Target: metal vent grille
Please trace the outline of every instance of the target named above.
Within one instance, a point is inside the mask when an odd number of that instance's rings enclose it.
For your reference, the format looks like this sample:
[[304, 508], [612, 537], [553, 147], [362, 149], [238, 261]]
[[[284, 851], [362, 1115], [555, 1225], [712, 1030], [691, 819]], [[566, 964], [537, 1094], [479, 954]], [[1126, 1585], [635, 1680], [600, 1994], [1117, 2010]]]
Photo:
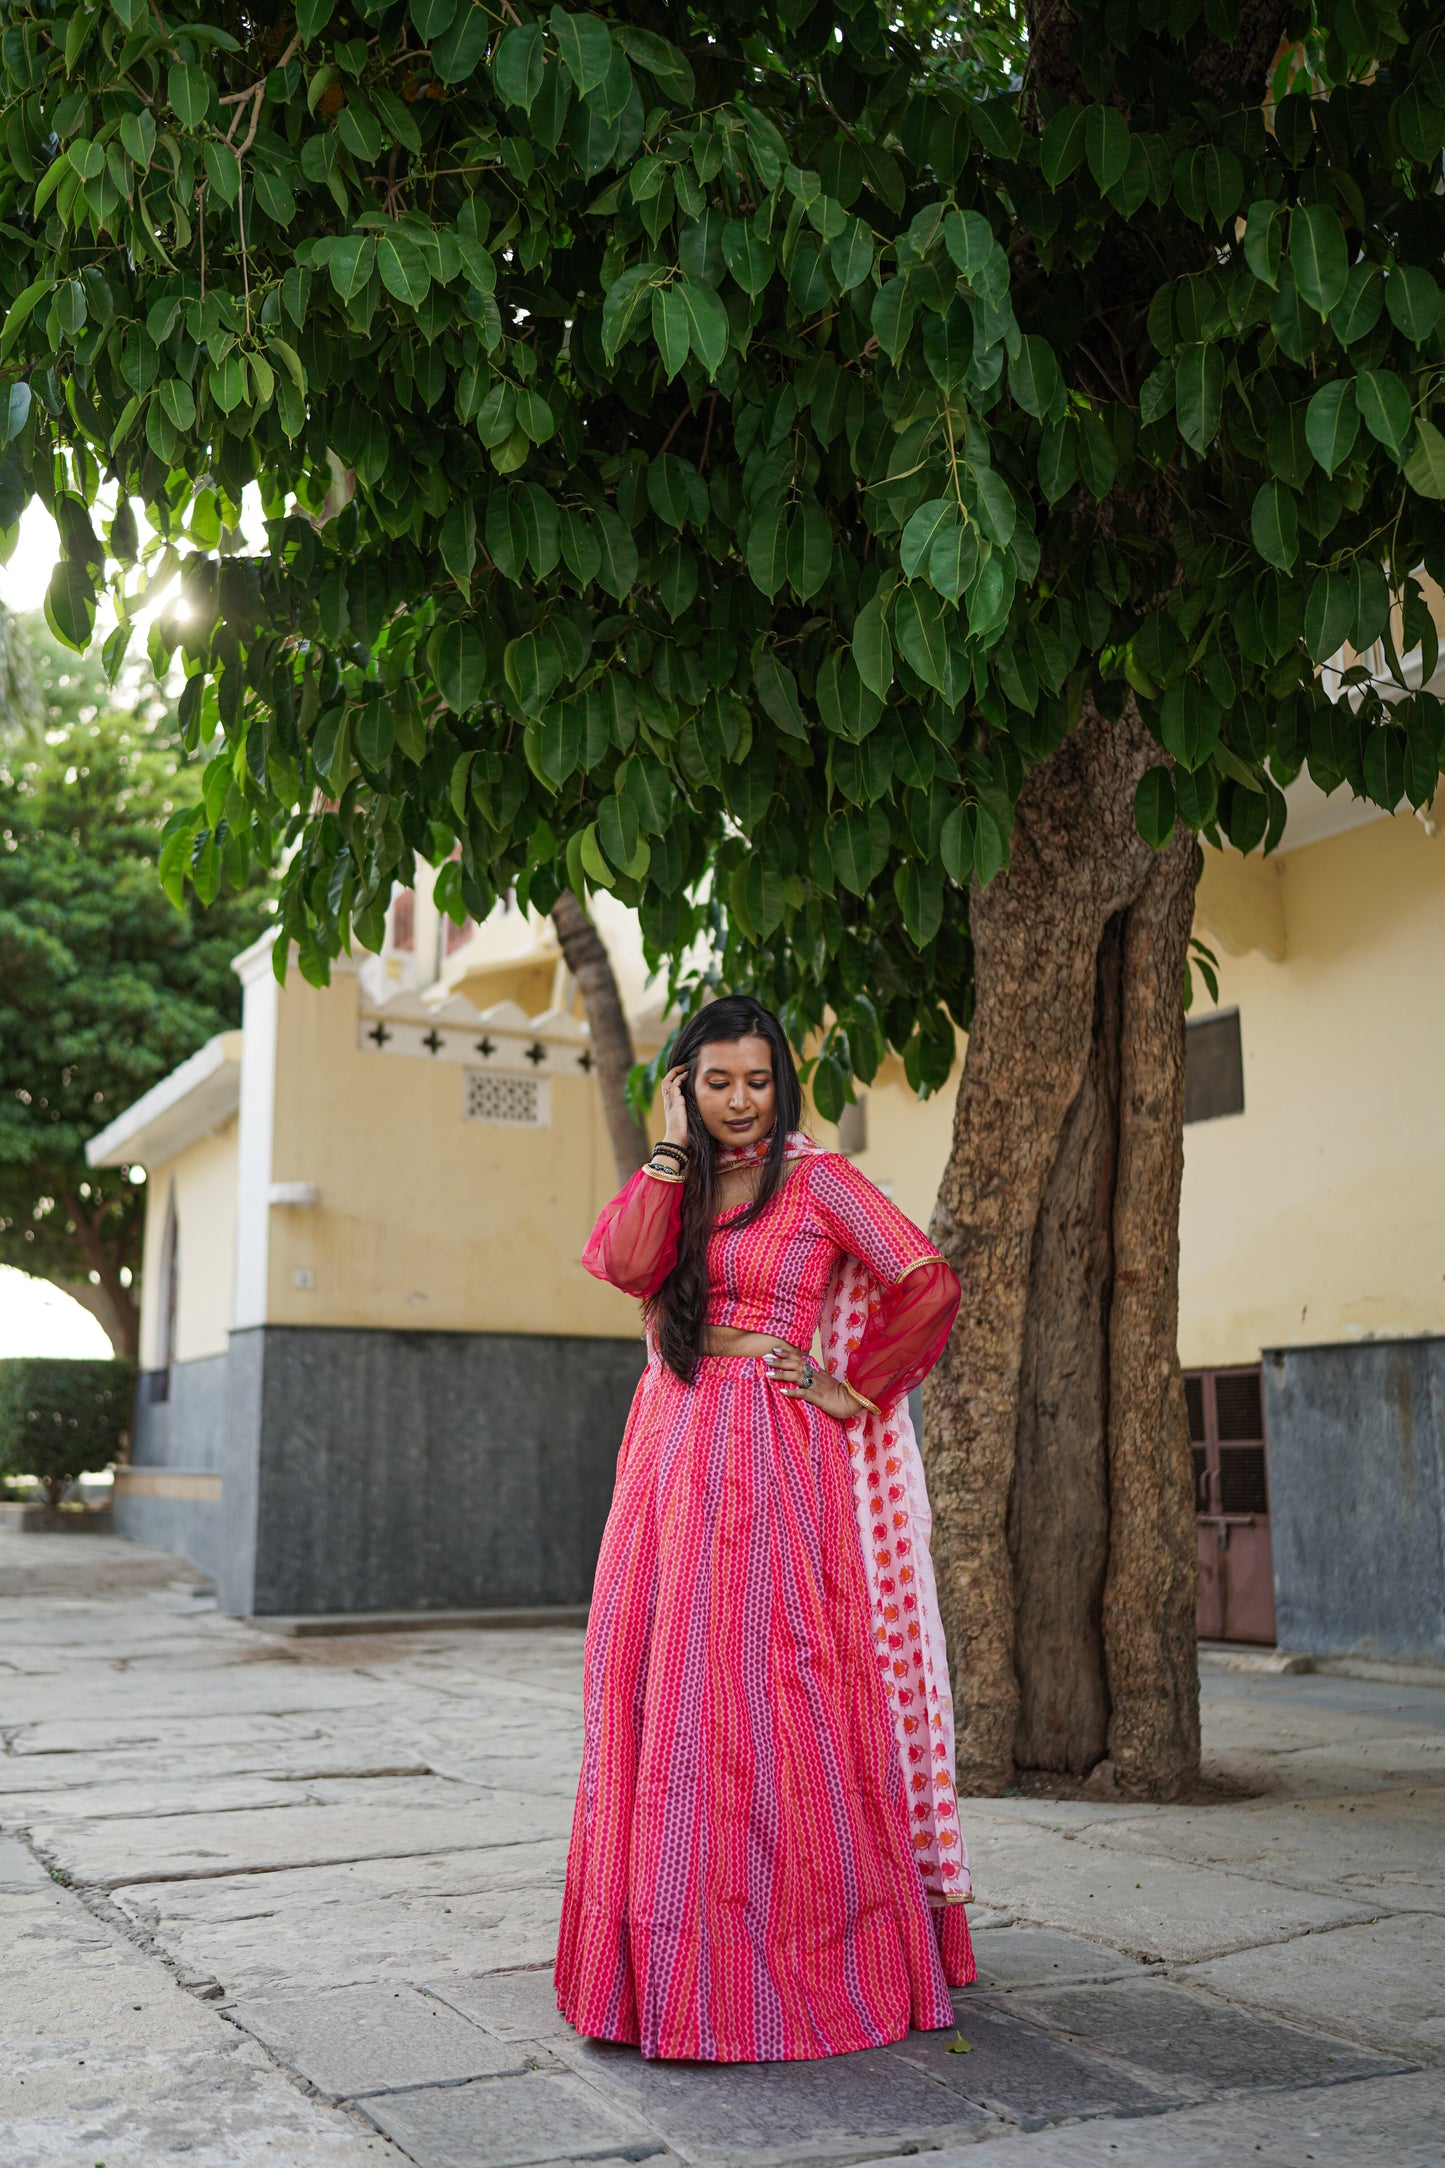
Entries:
[[1247, 1445], [1243, 1446], [1221, 1446], [1219, 1455], [1221, 1511], [1226, 1514], [1247, 1514], [1266, 1515], [1269, 1511], [1264, 1450], [1262, 1446]]
[[520, 1076], [470, 1069], [464, 1073], [464, 1119], [515, 1126], [544, 1127], [550, 1123], [550, 1090], [547, 1080], [532, 1076]]
[[1258, 1369], [1240, 1372], [1218, 1374], [1215, 1379], [1217, 1434], [1221, 1440], [1259, 1441], [1264, 1438], [1260, 1374]]

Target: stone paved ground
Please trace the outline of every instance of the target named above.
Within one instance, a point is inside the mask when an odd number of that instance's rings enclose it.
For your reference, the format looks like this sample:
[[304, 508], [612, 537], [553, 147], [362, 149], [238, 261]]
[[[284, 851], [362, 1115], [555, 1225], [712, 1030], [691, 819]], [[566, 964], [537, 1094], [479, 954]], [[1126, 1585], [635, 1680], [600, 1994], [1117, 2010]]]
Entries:
[[921, 2153], [978, 2168], [1181, 2168], [1256, 2160], [1273, 2168], [1445, 2168], [1445, 1693], [1439, 1686], [1206, 1671], [1205, 1705], [1210, 1767], [1257, 1794], [1246, 1802], [1169, 1808], [1011, 1800], [970, 1803], [982, 1982], [958, 1998], [958, 2031], [823, 2064], [719, 2069], [657, 2065], [576, 2039], [555, 2015], [548, 1978], [577, 1754], [581, 1634], [559, 1629], [283, 1640], [217, 1616], [174, 1560], [102, 1537], [0, 1537], [0, 2168], [510, 2168], [537, 2162], [884, 2163]]

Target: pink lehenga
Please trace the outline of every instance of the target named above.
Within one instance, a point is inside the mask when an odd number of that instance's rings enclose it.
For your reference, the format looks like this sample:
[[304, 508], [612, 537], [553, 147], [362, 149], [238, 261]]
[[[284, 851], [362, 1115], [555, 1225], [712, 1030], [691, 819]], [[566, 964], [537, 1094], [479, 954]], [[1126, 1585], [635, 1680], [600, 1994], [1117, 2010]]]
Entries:
[[[957, 1280], [923, 1235], [846, 1160], [797, 1133], [788, 1140], [789, 1177], [759, 1217], [736, 1229], [743, 1207], [720, 1216], [709, 1245], [709, 1324], [776, 1335], [806, 1349], [821, 1325], [824, 1361], [868, 1403], [847, 1425], [779, 1391], [758, 1357], [704, 1357], [689, 1387], [650, 1350], [621, 1447], [615, 1494], [599, 1557], [586, 1645], [584, 1754], [569, 1856], [556, 1973], [558, 2006], [582, 2034], [640, 2045], [644, 2056], [751, 2062], [831, 2056], [954, 2022], [948, 1988], [976, 1977], [964, 1906], [971, 1886], [954, 1793], [952, 1704], [928, 1545], [928, 1497], [905, 1398], [942, 1352], [958, 1303]], [[593, 1274], [643, 1298], [661, 1286], [677, 1257], [681, 1189], [641, 1171], [601, 1216], [583, 1258]], [[724, 1165], [760, 1156], [722, 1150]]]

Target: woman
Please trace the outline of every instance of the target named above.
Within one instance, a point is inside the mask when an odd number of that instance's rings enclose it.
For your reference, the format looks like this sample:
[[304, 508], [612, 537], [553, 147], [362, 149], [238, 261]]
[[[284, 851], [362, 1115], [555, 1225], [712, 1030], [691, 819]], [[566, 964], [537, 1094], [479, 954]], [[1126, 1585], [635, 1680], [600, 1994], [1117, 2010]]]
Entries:
[[[947, 1987], [975, 1977], [964, 1910], [969, 1881], [953, 1798], [951, 1706], [927, 1547], [927, 1507], [905, 1397], [941, 1353], [959, 1301], [958, 1281], [916, 1228], [844, 1160], [799, 1133], [802, 1091], [778, 1020], [747, 997], [725, 997], [683, 1027], [663, 1089], [666, 1136], [598, 1222], [583, 1257], [589, 1271], [645, 1301], [649, 1357], [629, 1418], [594, 1588], [586, 1649], [584, 1756], [569, 1859], [556, 1975], [559, 2007], [582, 2034], [636, 2044], [647, 2057], [761, 2062], [834, 2055], [954, 2022]], [[821, 1318], [829, 1368], [809, 1356]]]

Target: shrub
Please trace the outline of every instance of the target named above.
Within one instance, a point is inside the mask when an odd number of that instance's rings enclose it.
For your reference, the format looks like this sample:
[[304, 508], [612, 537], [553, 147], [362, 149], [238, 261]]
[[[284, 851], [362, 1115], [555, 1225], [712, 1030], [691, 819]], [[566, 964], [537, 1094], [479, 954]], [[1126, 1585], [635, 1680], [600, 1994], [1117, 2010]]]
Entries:
[[51, 1507], [58, 1507], [67, 1487], [83, 1472], [105, 1468], [117, 1458], [128, 1429], [132, 1388], [132, 1367], [122, 1359], [71, 1359], [22, 1357], [0, 1361], [0, 1477], [29, 1476], [43, 1481]]

